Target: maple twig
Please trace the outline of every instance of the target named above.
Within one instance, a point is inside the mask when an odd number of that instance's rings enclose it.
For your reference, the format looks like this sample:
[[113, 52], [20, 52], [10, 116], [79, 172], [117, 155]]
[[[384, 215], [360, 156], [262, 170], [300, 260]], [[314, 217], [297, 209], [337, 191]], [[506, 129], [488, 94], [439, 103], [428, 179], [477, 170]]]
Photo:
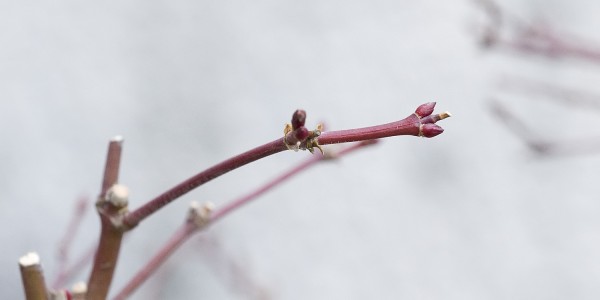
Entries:
[[356, 129], [322, 132], [318, 129], [309, 132], [304, 125], [306, 114], [300, 110], [295, 112], [290, 126], [286, 128], [284, 139], [280, 138], [233, 157], [203, 171], [173, 187], [125, 216], [123, 220], [123, 225], [128, 228], [132, 228], [144, 219], [181, 196], [209, 181], [230, 171], [257, 160], [282, 151], [291, 149], [295, 150], [306, 149], [312, 151], [314, 147], [318, 148], [322, 145], [376, 139], [393, 136], [406, 135], [433, 137], [442, 133], [444, 129], [434, 123], [440, 120], [449, 117], [450, 113], [432, 114], [436, 103], [432, 102], [419, 106], [415, 112], [402, 120], [381, 125]]
[[120, 224], [120, 219], [125, 213], [127, 208], [128, 190], [123, 186], [117, 184], [122, 150], [122, 138], [119, 136], [114, 138], [110, 141], [108, 151], [104, 175], [100, 194], [96, 203], [96, 207], [100, 217], [101, 225], [101, 229], [100, 238], [96, 252], [92, 269], [87, 286], [87, 294], [86, 299], [91, 300], [101, 300], [106, 299], [112, 280], [115, 268], [117, 263], [122, 240], [125, 229]]

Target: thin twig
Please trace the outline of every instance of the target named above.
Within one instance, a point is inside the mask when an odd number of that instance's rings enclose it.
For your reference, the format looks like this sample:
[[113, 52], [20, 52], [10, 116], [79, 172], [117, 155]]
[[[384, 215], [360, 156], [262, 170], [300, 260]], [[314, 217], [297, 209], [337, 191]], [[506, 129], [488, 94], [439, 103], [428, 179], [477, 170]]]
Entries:
[[121, 156], [123, 139], [119, 136], [110, 140], [101, 192], [96, 205], [100, 217], [101, 225], [101, 231], [100, 238], [93, 265], [92, 270], [87, 286], [87, 300], [101, 300], [106, 299], [112, 280], [115, 268], [117, 263], [124, 230], [120, 228], [113, 222], [115, 217], [123, 215], [127, 205], [128, 192], [122, 186], [117, 186]]
[[[382, 125], [348, 130], [334, 131], [321, 133], [319, 129], [308, 132], [304, 126], [303, 114], [298, 111], [294, 114], [290, 131], [286, 131], [284, 138], [280, 138], [226, 160], [206, 170], [201, 172], [177, 185], [151, 200], [139, 208], [127, 214], [123, 220], [124, 226], [130, 228], [135, 226], [144, 219], [181, 196], [209, 181], [228, 172], [257, 160], [288, 149], [306, 149], [310, 150], [321, 145], [376, 139], [393, 136], [406, 135], [432, 137], [442, 133], [444, 129], [433, 123], [450, 116], [449, 112], [430, 116], [436, 103], [431, 102], [421, 105], [416, 109], [421, 113], [414, 113], [402, 120]], [[301, 118], [302, 122], [295, 120]], [[425, 110], [429, 114], [424, 114]]]
[[537, 134], [533, 133], [523, 120], [514, 114], [498, 101], [492, 101], [491, 104], [492, 113], [514, 134], [527, 145], [530, 150], [540, 155], [549, 156], [564, 156], [571, 155], [592, 154], [600, 152], [600, 137], [565, 140], [542, 138]]
[[221, 219], [233, 211], [238, 209], [242, 206], [255, 199], [269, 190], [303, 171], [304, 170], [323, 160], [337, 158], [360, 148], [376, 143], [376, 140], [367, 140], [355, 144], [345, 148], [333, 154], [321, 155], [315, 155], [287, 171], [271, 181], [248, 194], [241, 197], [215, 210], [211, 215], [211, 224]]
[[63, 275], [67, 267], [69, 256], [70, 249], [77, 230], [78, 230], [82, 221], [86, 211], [90, 200], [86, 197], [81, 197], [76, 201], [75, 209], [73, 213], [70, 221], [67, 227], [65, 234], [61, 240], [59, 244], [58, 255], [58, 265], [56, 277], [54, 282], [51, 286], [55, 289], [62, 287], [57, 284], [62, 282], [58, 281]]
[[[533, 25], [510, 14], [509, 14], [494, 1], [490, 0], [478, 0], [476, 1], [488, 16], [490, 21], [484, 28], [481, 40], [484, 47], [498, 46], [518, 51], [522, 53], [526, 53], [554, 58], [571, 57], [587, 60], [596, 63], [600, 63], [600, 46], [574, 36], [563, 33], [557, 33], [554, 29], [544, 25]], [[511, 35], [507, 38], [501, 33], [507, 30]]]
[[[550, 99], [569, 106], [569, 108], [592, 109], [600, 112], [600, 95], [592, 92], [559, 86], [544, 82], [520, 77], [513, 76], [505, 78], [499, 82], [499, 86], [504, 90], [513, 90], [531, 95], [533, 99]], [[545, 96], [541, 98], [537, 96]]]

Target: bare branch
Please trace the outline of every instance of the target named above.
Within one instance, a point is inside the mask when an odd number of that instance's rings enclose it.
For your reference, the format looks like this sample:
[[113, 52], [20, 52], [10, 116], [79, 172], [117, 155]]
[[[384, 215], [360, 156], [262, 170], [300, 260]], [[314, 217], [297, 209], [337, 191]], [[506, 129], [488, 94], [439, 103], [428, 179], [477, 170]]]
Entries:
[[[230, 171], [262, 158], [290, 149], [306, 149], [312, 152], [314, 147], [320, 149], [320, 145], [378, 139], [392, 136], [405, 135], [432, 137], [443, 132], [442, 128], [438, 126], [429, 126], [423, 127], [424, 124], [434, 123], [444, 118], [449, 117], [450, 113], [444, 113], [433, 116], [421, 116], [415, 113], [402, 120], [382, 125], [349, 130], [333, 131], [321, 133], [319, 129], [309, 131], [302, 125], [306, 114], [302, 111], [298, 111], [293, 115], [292, 122], [296, 127], [291, 124], [286, 128], [284, 138], [275, 140], [226, 160], [184, 181], [151, 200], [139, 208], [126, 215], [123, 221], [124, 226], [131, 228], [135, 226], [144, 219], [181, 196], [209, 181]], [[435, 107], [435, 103], [427, 103], [421, 106]], [[426, 108], [417, 108], [422, 110]]]
[[117, 263], [124, 231], [126, 230], [122, 225], [121, 220], [127, 210], [127, 205], [128, 191], [123, 185], [117, 185], [121, 156], [123, 139], [119, 135], [110, 141], [101, 191], [96, 206], [100, 217], [101, 225], [101, 230], [100, 239], [95, 256], [94, 263], [87, 287], [88, 287], [86, 300], [101, 300], [106, 299], [112, 280], [115, 268]]

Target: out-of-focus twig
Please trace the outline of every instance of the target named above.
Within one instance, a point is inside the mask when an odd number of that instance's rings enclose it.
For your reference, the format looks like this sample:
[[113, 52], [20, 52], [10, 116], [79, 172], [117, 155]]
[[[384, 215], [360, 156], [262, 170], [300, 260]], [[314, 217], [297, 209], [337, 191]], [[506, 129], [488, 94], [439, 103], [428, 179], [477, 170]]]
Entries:
[[92, 262], [95, 253], [97, 248], [97, 244], [94, 244], [80, 256], [75, 262], [68, 266], [66, 266], [59, 272], [54, 280], [53, 285], [54, 288], [58, 288], [64, 286], [70, 278], [72, 278], [79, 272], [80, 272], [88, 265]]
[[535, 24], [518, 18], [508, 13], [496, 2], [492, 0], [476, 0], [475, 3], [483, 10], [484, 14], [488, 16], [488, 23], [482, 26], [479, 35], [480, 44], [488, 49], [492, 47], [510, 49], [521, 53], [525, 53], [553, 58], [577, 58], [600, 64], [600, 45], [584, 39], [576, 37], [572, 34], [560, 33], [554, 28], [542, 23]]
[[78, 230], [89, 205], [89, 199], [86, 197], [81, 197], [76, 201], [75, 209], [73, 213], [64, 235], [59, 244], [58, 255], [58, 264], [57, 273], [55, 277], [55, 280], [51, 286], [55, 289], [59, 289], [65, 274], [69, 260], [69, 254], [72, 243], [77, 231]]
[[492, 113], [512, 132], [528, 146], [528, 148], [538, 154], [546, 156], [562, 156], [600, 153], [600, 137], [596, 137], [573, 139], [565, 140], [567, 139], [547, 138], [540, 137], [540, 133], [535, 133], [525, 123], [522, 119], [518, 117], [505, 107], [500, 101], [492, 100], [491, 105]]
[[306, 114], [303, 110], [298, 110], [293, 114], [291, 124], [285, 128], [283, 138], [279, 138], [221, 162], [187, 179], [127, 214], [123, 220], [123, 224], [130, 228], [135, 226], [140, 222], [160, 209], [192, 190], [228, 172], [265, 157], [287, 150], [296, 150], [301, 149], [310, 151], [323, 145], [370, 140], [403, 135], [419, 136], [429, 138], [437, 136], [443, 132], [443, 128], [435, 123], [451, 116], [448, 112], [433, 114], [436, 103], [430, 102], [418, 106], [414, 113], [400, 120], [380, 125], [344, 130], [322, 132], [318, 128], [310, 132], [304, 125]]
[[533, 100], [537, 99], [552, 100], [561, 104], [568, 105], [569, 108], [578, 109], [591, 109], [600, 112], [600, 94], [596, 94], [591, 92], [559, 86], [545, 82], [513, 76], [511, 77], [504, 77], [499, 83], [499, 87], [503, 90], [511, 90], [525, 94]]

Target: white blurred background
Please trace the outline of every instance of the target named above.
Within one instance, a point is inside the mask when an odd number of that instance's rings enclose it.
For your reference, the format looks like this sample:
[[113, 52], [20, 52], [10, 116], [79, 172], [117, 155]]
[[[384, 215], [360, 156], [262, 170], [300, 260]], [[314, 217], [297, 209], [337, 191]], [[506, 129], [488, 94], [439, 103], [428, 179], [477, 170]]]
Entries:
[[[280, 136], [294, 109], [306, 109], [309, 128], [324, 120], [331, 130], [379, 124], [404, 118], [423, 102], [438, 101], [438, 111], [450, 110], [454, 117], [439, 123], [447, 131], [432, 140], [412, 137], [392, 138], [340, 161], [314, 167], [191, 239], [134, 295], [133, 299], [596, 299], [600, 298], [600, 205], [598, 180], [600, 155], [539, 158], [490, 113], [488, 98], [497, 97], [543, 137], [600, 137], [598, 113], [507, 92], [497, 87], [499, 78], [518, 76], [599, 92], [600, 66], [576, 59], [551, 59], [480, 49], [475, 34], [483, 16], [480, 9], [470, 1], [121, 1], [0, 1], [0, 187], [1, 299], [23, 298], [17, 259], [29, 251], [39, 252], [49, 283], [57, 271], [57, 249], [78, 197], [86, 195], [93, 199], [99, 190], [108, 138], [120, 134], [125, 137], [121, 182], [130, 188], [133, 209], [180, 181], [224, 159]], [[182, 222], [190, 201], [213, 201], [217, 206], [248, 192], [311, 154], [287, 152], [260, 161], [226, 175], [186, 195], [134, 229], [124, 245], [111, 292], [117, 292]], [[514, 1], [501, 2], [505, 8], [525, 19], [543, 19], [554, 27], [600, 42], [597, 1]], [[70, 254], [73, 260], [97, 240], [100, 224], [91, 206]], [[87, 280], [89, 269], [84, 270], [72, 281]]]

